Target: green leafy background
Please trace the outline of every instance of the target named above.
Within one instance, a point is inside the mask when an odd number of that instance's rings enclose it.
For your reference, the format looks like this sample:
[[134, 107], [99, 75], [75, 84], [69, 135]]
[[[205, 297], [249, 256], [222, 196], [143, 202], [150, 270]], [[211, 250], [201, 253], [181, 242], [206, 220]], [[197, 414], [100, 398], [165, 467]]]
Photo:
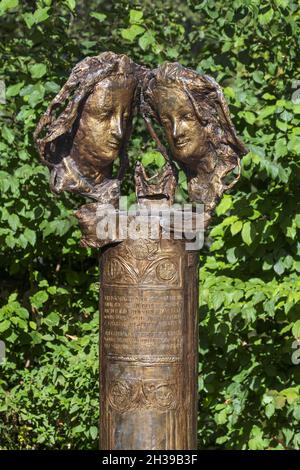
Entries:
[[[1, 95], [0, 245], [1, 281], [0, 339], [6, 343], [6, 359], [0, 366], [0, 449], [96, 449], [98, 436], [98, 252], [79, 248], [80, 234], [73, 211], [83, 200], [66, 194], [57, 199], [48, 190], [49, 171], [40, 164], [33, 142], [32, 134], [39, 117], [66, 79], [72, 67], [86, 55], [96, 55], [105, 50], [129, 54], [134, 61], [153, 67], [166, 60], [175, 61], [211, 75], [222, 85], [237, 129], [250, 151], [242, 163], [242, 177], [235, 189], [221, 200], [201, 254], [200, 284], [199, 449], [300, 449], [300, 365], [293, 364], [292, 355], [299, 359], [297, 340], [300, 336], [300, 245], [297, 239], [300, 226], [299, 181], [300, 124], [299, 7], [297, 0], [207, 0], [201, 1], [145, 0], [141, 3], [126, 1], [34, 1], [0, 0], [1, 57], [0, 78], [7, 88]], [[151, 168], [163, 164], [141, 121], [137, 119], [129, 151], [131, 162], [139, 158]], [[128, 176], [122, 191], [133, 199], [133, 179]], [[177, 200], [186, 198], [186, 185], [183, 179]]]

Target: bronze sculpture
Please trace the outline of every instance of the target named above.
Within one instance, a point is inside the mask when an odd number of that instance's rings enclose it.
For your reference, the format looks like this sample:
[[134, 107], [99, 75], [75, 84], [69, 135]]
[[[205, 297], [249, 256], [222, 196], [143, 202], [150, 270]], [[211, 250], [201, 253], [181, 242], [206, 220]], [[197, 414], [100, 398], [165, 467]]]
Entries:
[[[51, 179], [50, 184], [53, 192], [58, 193], [65, 191], [75, 192], [99, 201], [116, 201], [119, 196], [119, 182], [122, 178], [127, 166], [126, 145], [130, 136], [138, 83], [138, 72], [140, 68], [124, 55], [118, 55], [111, 52], [106, 52], [94, 57], [89, 57], [83, 60], [74, 67], [66, 83], [58, 94], [53, 100], [40, 120], [34, 135], [42, 161], [51, 168]], [[112, 171], [113, 163], [120, 155], [120, 168], [117, 179], [112, 179]], [[64, 104], [69, 99], [64, 110], [56, 117], [54, 113], [58, 107]], [[39, 137], [42, 132], [46, 133], [43, 137]]]
[[[239, 175], [228, 185], [224, 178], [239, 165], [239, 157], [247, 151], [236, 135], [222, 91], [214, 80], [178, 65], [167, 63], [152, 71], [133, 63], [129, 58], [108, 52], [96, 57], [87, 58], [74, 67], [68, 81], [52, 102], [37, 126], [35, 137], [42, 161], [52, 169], [50, 187], [56, 193], [66, 190], [92, 198], [95, 202], [83, 205], [76, 213], [83, 232], [82, 245], [100, 248], [100, 354], [101, 384], [100, 395], [101, 409], [100, 448], [105, 449], [195, 449], [197, 444], [198, 295], [198, 251], [186, 244], [182, 227], [170, 221], [167, 235], [164, 213], [172, 208], [177, 182], [178, 166], [185, 171], [189, 183], [188, 190], [191, 201], [203, 203], [205, 208], [203, 220], [205, 227], [218, 200], [224, 192], [235, 184]], [[156, 141], [158, 149], [166, 159], [166, 166], [154, 177], [149, 177], [139, 161], [136, 166], [135, 175], [137, 210], [127, 218], [131, 225], [148, 227], [154, 218], [158, 223], [157, 235], [140, 233], [122, 238], [120, 230], [108, 238], [98, 232], [98, 215], [105, 223], [106, 211], [110, 204], [117, 206], [120, 194], [120, 183], [127, 165], [126, 145], [130, 135], [133, 112], [137, 103], [150, 134]], [[164, 129], [171, 152], [163, 145], [153, 127], [151, 118], [155, 119]], [[112, 178], [112, 165], [119, 155], [120, 163], [117, 178]], [[56, 118], [53, 111], [69, 97], [69, 103]], [[139, 214], [146, 208], [152, 210], [150, 219], [141, 219]], [[123, 217], [121, 209], [114, 210], [118, 220]]]
[[[188, 192], [191, 200], [205, 205], [206, 214], [210, 215], [224, 191], [228, 190], [237, 182], [239, 175], [228, 185], [223, 179], [239, 165], [239, 157], [246, 154], [245, 146], [237, 136], [231, 120], [228, 108], [220, 86], [209, 76], [200, 74], [177, 63], [165, 63], [147, 74], [144, 81], [142, 91], [141, 110], [153, 136], [155, 133], [148, 117], [153, 117], [164, 129], [171, 151], [172, 157], [186, 173], [188, 180]], [[156, 140], [160, 140], [155, 135]]]

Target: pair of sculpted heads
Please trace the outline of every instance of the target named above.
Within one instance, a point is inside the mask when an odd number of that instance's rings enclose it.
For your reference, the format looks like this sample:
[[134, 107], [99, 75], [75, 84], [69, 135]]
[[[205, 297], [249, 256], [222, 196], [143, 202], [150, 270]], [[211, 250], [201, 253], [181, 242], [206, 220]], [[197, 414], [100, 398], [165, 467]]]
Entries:
[[[150, 133], [167, 162], [165, 172], [168, 177], [172, 172], [175, 181], [178, 167], [184, 170], [187, 176], [190, 200], [204, 203], [209, 212], [224, 191], [234, 184], [225, 185], [224, 177], [239, 165], [239, 157], [245, 153], [245, 147], [236, 135], [221, 88], [212, 78], [197, 73], [176, 63], [166, 63], [151, 71], [136, 64], [126, 56], [107, 52], [95, 57], [88, 57], [74, 67], [67, 82], [51, 103], [37, 126], [35, 137], [42, 160], [51, 168], [51, 189], [57, 193], [65, 190], [82, 194], [100, 202], [118, 197], [120, 183], [127, 166], [126, 146], [130, 137], [135, 109], [140, 111]], [[162, 127], [170, 151], [162, 144], [153, 126], [154, 121]], [[120, 160], [118, 178], [112, 178], [113, 163], [119, 156]]]

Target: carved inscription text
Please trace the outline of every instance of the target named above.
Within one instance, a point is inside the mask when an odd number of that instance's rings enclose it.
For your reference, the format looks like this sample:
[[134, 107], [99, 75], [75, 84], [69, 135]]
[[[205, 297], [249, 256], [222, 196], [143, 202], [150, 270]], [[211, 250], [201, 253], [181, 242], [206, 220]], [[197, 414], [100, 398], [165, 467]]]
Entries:
[[119, 287], [112, 290], [108, 288], [103, 288], [103, 330], [104, 352], [107, 356], [122, 360], [161, 362], [180, 362], [182, 355], [182, 328], [183, 294], [181, 290], [174, 290], [128, 289]]

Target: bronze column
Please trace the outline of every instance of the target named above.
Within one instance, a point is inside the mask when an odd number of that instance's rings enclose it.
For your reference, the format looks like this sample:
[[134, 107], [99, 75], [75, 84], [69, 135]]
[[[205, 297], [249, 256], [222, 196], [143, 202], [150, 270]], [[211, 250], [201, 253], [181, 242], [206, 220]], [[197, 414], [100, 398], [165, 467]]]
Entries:
[[198, 343], [198, 252], [187, 252], [183, 240], [160, 240], [125, 240], [121, 243], [104, 248], [101, 255], [100, 268], [100, 314], [101, 318], [100, 337], [101, 410], [100, 443], [101, 449], [197, 449], [197, 391]]

